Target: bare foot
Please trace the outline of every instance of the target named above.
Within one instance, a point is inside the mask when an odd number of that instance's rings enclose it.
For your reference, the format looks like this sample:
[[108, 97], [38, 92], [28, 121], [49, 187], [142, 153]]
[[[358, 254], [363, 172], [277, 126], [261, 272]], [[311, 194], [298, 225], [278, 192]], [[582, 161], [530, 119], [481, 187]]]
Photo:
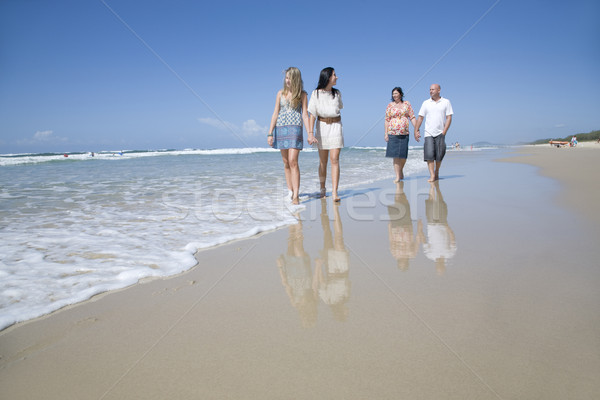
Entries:
[[396, 177], [396, 180], [395, 178], [394, 183], [397, 183], [404, 179], [404, 176], [403, 172], [400, 172], [400, 175]]
[[342, 200], [338, 197], [337, 193], [333, 194], [332, 193], [333, 201], [335, 202], [339, 202]]
[[321, 188], [320, 191], [319, 197], [322, 198], [326, 196], [326, 188]]
[[435, 176], [431, 177], [426, 181], [429, 182], [433, 182], [437, 180]]
[[293, 197], [292, 200], [292, 204], [297, 205], [299, 205], [299, 198], [297, 197]]

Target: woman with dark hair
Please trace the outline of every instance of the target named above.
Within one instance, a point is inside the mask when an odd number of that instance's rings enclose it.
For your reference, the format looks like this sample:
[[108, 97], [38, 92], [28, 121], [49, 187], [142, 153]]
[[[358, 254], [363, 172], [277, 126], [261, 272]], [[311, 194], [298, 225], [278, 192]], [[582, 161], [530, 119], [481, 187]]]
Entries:
[[416, 120], [412, 106], [408, 101], [403, 101], [404, 93], [400, 87], [395, 87], [392, 91], [392, 102], [389, 103], [386, 109], [385, 120], [385, 141], [387, 142], [386, 157], [393, 158], [394, 169], [396, 177], [394, 182], [398, 182], [404, 178], [403, 170], [408, 154], [409, 130], [409, 124], [411, 123], [415, 126]]
[[341, 95], [340, 91], [333, 87], [337, 81], [337, 77], [335, 71], [332, 67], [328, 67], [321, 70], [319, 81], [317, 87], [312, 93], [308, 106], [308, 110], [310, 114], [309, 123], [309, 133], [312, 129], [316, 120], [315, 141], [318, 148], [319, 154], [319, 165], [320, 193], [321, 197], [325, 197], [326, 191], [325, 185], [327, 174], [327, 165], [329, 160], [331, 162], [332, 194], [334, 202], [339, 202], [338, 189], [340, 172], [339, 161], [340, 150], [344, 147], [343, 134], [340, 111], [343, 107]]

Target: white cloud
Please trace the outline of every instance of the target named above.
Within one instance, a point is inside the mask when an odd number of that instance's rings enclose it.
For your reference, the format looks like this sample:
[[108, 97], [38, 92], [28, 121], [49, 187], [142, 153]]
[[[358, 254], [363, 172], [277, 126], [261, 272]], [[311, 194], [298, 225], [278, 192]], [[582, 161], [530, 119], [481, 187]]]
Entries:
[[34, 134], [33, 139], [35, 141], [46, 141], [51, 140], [51, 135], [52, 137], [53, 131], [51, 130], [47, 130], [45, 131], [38, 131]]
[[42, 131], [36, 131], [32, 137], [16, 141], [16, 145], [32, 145], [64, 143], [68, 141], [68, 139], [64, 137], [55, 136], [53, 130], [46, 130]]
[[241, 128], [231, 122], [219, 120], [214, 118], [198, 118], [198, 121], [204, 124], [206, 124], [223, 131], [229, 131], [237, 135], [241, 135], [247, 137], [255, 136], [259, 136], [267, 133], [268, 128], [259, 125], [255, 120], [251, 119], [244, 121]]
[[268, 128], [260, 126], [255, 120], [251, 119], [244, 122], [243, 125], [242, 129], [245, 134], [251, 136], [262, 134], [266, 134], [266, 132]]
[[228, 122], [213, 118], [199, 118], [198, 121], [216, 128], [220, 130], [231, 130], [236, 131], [239, 129], [233, 124]]

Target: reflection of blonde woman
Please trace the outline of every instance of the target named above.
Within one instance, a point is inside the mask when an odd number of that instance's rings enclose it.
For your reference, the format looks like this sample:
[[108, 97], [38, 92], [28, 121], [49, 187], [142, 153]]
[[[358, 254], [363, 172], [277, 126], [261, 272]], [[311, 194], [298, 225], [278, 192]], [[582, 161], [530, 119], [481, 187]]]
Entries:
[[303, 326], [307, 328], [312, 327], [316, 324], [317, 316], [317, 299], [315, 283], [312, 272], [310, 258], [304, 249], [303, 244], [303, 239], [302, 222], [299, 220], [298, 224], [289, 226], [288, 246], [286, 253], [281, 255], [277, 260], [282, 283], [293, 307], [297, 309], [301, 318]]
[[[296, 67], [291, 67], [286, 70], [283, 88], [276, 94], [276, 102], [268, 134], [268, 145], [280, 150], [284, 165], [284, 171], [288, 189], [291, 193], [293, 203], [298, 204], [300, 180], [300, 172], [298, 164], [298, 156], [303, 147], [303, 124], [308, 127], [307, 100], [307, 95], [303, 88], [303, 84], [300, 71]], [[313, 140], [312, 129], [309, 133], [309, 145]]]

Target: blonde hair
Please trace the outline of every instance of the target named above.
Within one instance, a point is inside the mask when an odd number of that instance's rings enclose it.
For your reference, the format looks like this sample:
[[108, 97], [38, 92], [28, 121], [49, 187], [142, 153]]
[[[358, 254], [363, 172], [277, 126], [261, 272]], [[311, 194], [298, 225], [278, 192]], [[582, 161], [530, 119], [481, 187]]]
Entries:
[[[291, 94], [290, 99], [290, 106], [295, 109], [300, 103], [302, 98], [303, 88], [303, 83], [301, 73], [298, 68], [294, 67], [290, 67], [285, 70], [283, 85], [282, 95], [286, 97], [289, 92]], [[289, 75], [291, 85], [290, 85], [289, 89], [286, 84], [286, 77]]]

